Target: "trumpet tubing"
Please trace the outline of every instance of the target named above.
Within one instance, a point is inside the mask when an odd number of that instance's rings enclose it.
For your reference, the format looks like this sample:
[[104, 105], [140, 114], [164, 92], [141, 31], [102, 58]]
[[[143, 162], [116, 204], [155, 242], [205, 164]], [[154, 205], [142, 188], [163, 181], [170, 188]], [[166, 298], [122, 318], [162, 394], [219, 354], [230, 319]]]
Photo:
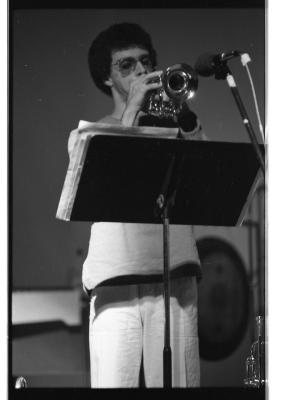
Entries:
[[175, 118], [180, 111], [183, 102], [193, 97], [198, 87], [198, 81], [197, 74], [193, 68], [186, 64], [183, 63], [179, 64], [174, 64], [166, 69], [160, 78], [162, 84], [162, 88], [151, 93], [150, 93], [143, 109], [144, 112], [151, 115], [157, 116], [161, 118]]

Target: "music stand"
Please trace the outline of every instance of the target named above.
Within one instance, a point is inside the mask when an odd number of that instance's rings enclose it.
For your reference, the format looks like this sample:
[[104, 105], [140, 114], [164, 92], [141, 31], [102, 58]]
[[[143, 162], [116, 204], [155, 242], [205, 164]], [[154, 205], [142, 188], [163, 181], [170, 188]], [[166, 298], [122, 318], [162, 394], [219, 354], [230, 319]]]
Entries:
[[169, 302], [169, 224], [195, 225], [234, 226], [242, 222], [247, 206], [253, 194], [258, 177], [259, 164], [251, 145], [247, 143], [236, 143], [192, 141], [129, 135], [130, 136], [96, 134], [85, 141], [79, 161], [76, 166], [78, 172], [71, 184], [65, 182], [57, 217], [66, 220], [99, 222], [163, 223], [165, 324], [165, 340], [163, 353], [164, 369], [164, 387], [172, 387], [171, 364]]

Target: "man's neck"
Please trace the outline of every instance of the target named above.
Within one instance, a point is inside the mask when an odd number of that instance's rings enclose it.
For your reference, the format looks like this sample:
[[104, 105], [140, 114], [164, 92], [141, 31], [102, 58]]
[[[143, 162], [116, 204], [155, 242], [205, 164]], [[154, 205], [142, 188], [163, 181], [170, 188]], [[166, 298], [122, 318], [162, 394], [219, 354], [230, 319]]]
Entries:
[[119, 120], [121, 120], [123, 114], [126, 106], [126, 100], [117, 92], [113, 90], [112, 92], [112, 96], [114, 105], [113, 111], [111, 115], [113, 117]]

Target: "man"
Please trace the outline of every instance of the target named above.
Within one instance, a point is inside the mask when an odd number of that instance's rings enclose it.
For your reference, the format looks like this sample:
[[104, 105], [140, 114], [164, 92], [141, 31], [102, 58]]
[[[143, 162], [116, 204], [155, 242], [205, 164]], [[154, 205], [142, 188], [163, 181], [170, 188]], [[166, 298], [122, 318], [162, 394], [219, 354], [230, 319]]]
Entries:
[[[91, 374], [91, 386], [97, 388], [139, 387], [140, 368], [143, 363], [145, 387], [163, 387], [164, 308], [163, 293], [163, 249], [161, 224], [146, 224], [101, 222], [92, 224], [88, 254], [83, 266], [82, 281], [91, 297], [89, 334]], [[96, 85], [113, 100], [113, 111], [98, 122], [136, 126], [145, 115], [142, 109], [147, 93], [161, 87], [161, 82], [155, 80], [163, 71], [155, 70], [156, 62], [156, 53], [152, 45], [150, 36], [138, 25], [127, 23], [113, 25], [99, 34], [90, 47], [88, 60], [91, 74]], [[200, 376], [197, 327], [197, 280], [201, 273], [198, 255], [191, 227], [170, 225], [171, 291], [170, 304], [172, 364], [172, 387], [192, 387], [199, 386]], [[183, 136], [189, 138], [202, 138], [201, 127], [194, 113], [188, 110], [191, 122], [189, 132], [182, 132]], [[73, 130], [70, 137], [69, 146], [70, 152], [78, 132]]]

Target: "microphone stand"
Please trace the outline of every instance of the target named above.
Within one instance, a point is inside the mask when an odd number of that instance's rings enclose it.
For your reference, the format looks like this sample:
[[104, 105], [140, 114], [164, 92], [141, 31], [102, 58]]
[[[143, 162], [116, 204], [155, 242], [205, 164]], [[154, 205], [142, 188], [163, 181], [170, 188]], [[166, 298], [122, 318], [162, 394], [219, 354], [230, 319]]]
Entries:
[[264, 176], [265, 174], [265, 165], [264, 156], [263, 156], [258, 142], [251, 123], [246, 110], [241, 99], [236, 83], [232, 74], [229, 68], [226, 63], [226, 61], [223, 61], [216, 66], [215, 77], [217, 79], [226, 79], [237, 106], [239, 110], [243, 123], [247, 131], [255, 152], [256, 156], [261, 168]]

